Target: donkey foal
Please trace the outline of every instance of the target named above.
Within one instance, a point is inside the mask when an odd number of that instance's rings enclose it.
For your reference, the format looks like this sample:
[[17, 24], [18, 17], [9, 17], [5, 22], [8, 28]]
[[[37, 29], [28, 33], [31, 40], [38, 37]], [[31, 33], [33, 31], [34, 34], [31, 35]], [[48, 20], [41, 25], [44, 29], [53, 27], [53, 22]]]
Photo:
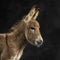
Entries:
[[[19, 60], [21, 57], [23, 53], [23, 51], [25, 47], [27, 45], [27, 43], [33, 44], [31, 44], [38, 47], [40, 47], [42, 44], [43, 43], [43, 40], [39, 28], [40, 29], [40, 26], [38, 22], [36, 19], [37, 18], [39, 11], [38, 11], [38, 8], [34, 6], [30, 11], [21, 21], [18, 22], [17, 24], [14, 25], [14, 26], [12, 26], [12, 28], [9, 31], [8, 33], [5, 33], [5, 37], [4, 38], [6, 39], [1, 41], [2, 42], [2, 47], [0, 49], [2, 49], [1, 54], [0, 54], [0, 60]], [[3, 37], [0, 36], [2, 39]], [[4, 41], [3, 43], [2, 41]], [[5, 44], [3, 45], [3, 44]]]

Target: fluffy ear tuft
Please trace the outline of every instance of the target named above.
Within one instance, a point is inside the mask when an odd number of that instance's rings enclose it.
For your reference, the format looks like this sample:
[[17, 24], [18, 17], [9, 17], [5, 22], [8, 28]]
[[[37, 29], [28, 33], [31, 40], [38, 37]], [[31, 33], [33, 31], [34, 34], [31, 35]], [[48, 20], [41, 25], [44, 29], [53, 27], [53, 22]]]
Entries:
[[23, 21], [26, 23], [28, 23], [30, 20], [35, 19], [37, 18], [39, 11], [38, 12], [38, 7], [37, 6], [33, 6], [29, 13], [23, 18]]

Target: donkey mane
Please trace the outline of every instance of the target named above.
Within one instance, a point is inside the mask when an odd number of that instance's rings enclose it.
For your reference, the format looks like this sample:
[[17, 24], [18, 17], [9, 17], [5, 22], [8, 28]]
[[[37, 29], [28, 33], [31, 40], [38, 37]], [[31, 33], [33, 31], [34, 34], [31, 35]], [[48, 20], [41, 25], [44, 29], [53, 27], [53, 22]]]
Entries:
[[26, 25], [26, 23], [32, 19], [36, 19], [38, 15], [39, 12], [37, 7], [35, 6], [33, 6], [29, 13], [20, 21], [19, 21], [13, 25], [9, 31], [9, 32], [2, 34], [0, 34], [0, 60], [19, 60], [21, 57], [24, 49], [26, 45], [27, 44], [26, 39], [24, 35], [25, 30], [24, 32]]

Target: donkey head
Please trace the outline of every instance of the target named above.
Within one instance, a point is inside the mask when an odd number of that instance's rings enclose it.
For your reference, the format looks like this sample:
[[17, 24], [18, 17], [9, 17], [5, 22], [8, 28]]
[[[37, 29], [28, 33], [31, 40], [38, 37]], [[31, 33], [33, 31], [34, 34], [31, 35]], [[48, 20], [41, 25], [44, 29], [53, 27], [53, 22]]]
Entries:
[[39, 47], [43, 42], [43, 41], [40, 31], [40, 27], [39, 23], [35, 20], [32, 19], [32, 20], [27, 23], [26, 25], [25, 32], [25, 36], [28, 42], [33, 45]]
[[[29, 14], [24, 21], [26, 23], [25, 32], [25, 36], [27, 41], [31, 44], [38, 47], [43, 43], [43, 41], [40, 31], [40, 27], [39, 23], [36, 19], [36, 17], [37, 17], [39, 12], [38, 9], [33, 10], [36, 12], [35, 13], [33, 17], [29, 19]], [[32, 13], [33, 15], [33, 11], [30, 13], [30, 17]]]

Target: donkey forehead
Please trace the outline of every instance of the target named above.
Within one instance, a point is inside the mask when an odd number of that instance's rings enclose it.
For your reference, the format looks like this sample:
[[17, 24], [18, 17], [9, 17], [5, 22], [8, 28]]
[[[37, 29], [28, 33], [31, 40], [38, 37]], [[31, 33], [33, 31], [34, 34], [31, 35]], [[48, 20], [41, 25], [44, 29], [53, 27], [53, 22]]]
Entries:
[[38, 21], [34, 20], [35, 21], [31, 21], [27, 24], [30, 26], [35, 27], [39, 27], [40, 29], [40, 23], [39, 25]]

